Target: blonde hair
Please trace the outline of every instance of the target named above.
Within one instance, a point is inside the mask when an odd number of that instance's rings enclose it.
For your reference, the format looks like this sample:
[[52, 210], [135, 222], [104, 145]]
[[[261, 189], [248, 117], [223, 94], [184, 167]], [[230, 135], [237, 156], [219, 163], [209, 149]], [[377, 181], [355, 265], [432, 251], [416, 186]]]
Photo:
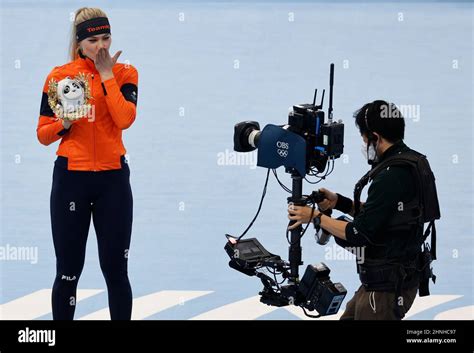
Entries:
[[83, 7], [76, 11], [72, 29], [70, 45], [70, 59], [75, 60], [79, 55], [79, 46], [76, 37], [76, 26], [84, 21], [99, 17], [107, 17], [105, 12], [98, 8], [93, 8]]

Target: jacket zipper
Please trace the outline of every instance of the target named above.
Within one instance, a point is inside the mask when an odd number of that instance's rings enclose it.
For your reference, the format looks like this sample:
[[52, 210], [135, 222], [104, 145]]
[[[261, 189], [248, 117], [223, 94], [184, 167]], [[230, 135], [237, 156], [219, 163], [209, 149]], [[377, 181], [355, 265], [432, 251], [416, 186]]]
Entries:
[[[93, 171], [96, 172], [96, 152], [95, 133], [95, 121], [96, 117], [95, 110], [94, 108], [94, 115], [92, 123], [93, 139]], [[93, 98], [94, 95], [94, 74], [92, 74], [92, 90], [91, 94]]]

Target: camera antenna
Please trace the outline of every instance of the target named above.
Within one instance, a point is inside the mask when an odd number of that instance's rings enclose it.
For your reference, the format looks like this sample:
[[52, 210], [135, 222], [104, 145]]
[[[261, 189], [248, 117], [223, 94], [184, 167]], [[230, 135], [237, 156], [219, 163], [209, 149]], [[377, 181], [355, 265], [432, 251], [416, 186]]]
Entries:
[[317, 89], [315, 89], [315, 92], [312, 105], [315, 106], [316, 102], [317, 94]]
[[317, 109], [322, 109], [323, 107], [324, 98], [325, 94], [325, 89], [323, 89], [323, 91], [320, 105], [316, 106]]
[[330, 80], [329, 84], [330, 88], [329, 97], [328, 119], [328, 123], [332, 124], [333, 114], [333, 95], [334, 75], [334, 63], [331, 63], [330, 66]]
[[324, 100], [325, 93], [325, 89], [323, 89], [322, 97], [321, 99], [321, 103], [320, 105], [316, 105], [317, 91], [317, 89], [315, 89], [315, 92], [312, 105], [317, 109], [317, 110], [322, 109]]

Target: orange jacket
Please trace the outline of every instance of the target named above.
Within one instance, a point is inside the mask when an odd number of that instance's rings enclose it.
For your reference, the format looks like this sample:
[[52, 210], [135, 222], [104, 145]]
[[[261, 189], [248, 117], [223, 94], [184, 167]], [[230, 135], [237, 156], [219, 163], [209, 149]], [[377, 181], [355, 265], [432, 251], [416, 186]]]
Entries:
[[[118, 63], [113, 66], [114, 77], [103, 82], [91, 59], [79, 57], [75, 60], [62, 66], [55, 67], [47, 77], [43, 90], [43, 97], [37, 131], [38, 140], [46, 146], [61, 139], [56, 155], [68, 157], [68, 170], [89, 171], [99, 171], [117, 169], [121, 168], [120, 157], [126, 153], [122, 140], [122, 130], [127, 129], [135, 121], [138, 77], [137, 71], [133, 66]], [[57, 118], [48, 104], [47, 94], [50, 78], [59, 81], [68, 76], [73, 78], [80, 73], [87, 74], [92, 98], [90, 102], [95, 112], [93, 118], [83, 118], [74, 122], [68, 130], [63, 128], [62, 121]]]

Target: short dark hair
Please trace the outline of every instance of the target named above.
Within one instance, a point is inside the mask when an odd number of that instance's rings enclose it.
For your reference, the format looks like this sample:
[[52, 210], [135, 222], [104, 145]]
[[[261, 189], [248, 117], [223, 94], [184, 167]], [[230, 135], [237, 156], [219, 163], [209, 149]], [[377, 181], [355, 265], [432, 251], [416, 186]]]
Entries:
[[379, 134], [385, 139], [393, 143], [398, 141], [404, 138], [405, 121], [400, 111], [396, 105], [382, 100], [377, 100], [370, 103], [368, 103], [354, 113], [355, 123], [359, 130], [361, 135], [365, 135], [370, 138], [373, 132], [377, 132]]

